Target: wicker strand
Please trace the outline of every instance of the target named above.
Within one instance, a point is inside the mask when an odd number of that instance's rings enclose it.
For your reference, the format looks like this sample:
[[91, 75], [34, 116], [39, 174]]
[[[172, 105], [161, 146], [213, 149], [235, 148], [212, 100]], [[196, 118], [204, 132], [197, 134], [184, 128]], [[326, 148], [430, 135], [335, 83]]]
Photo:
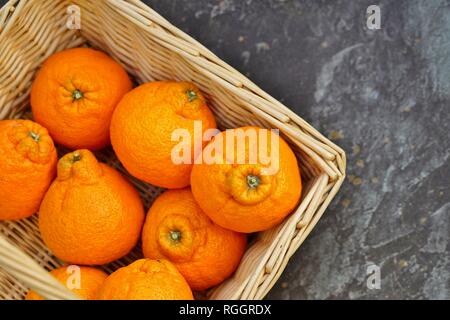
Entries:
[[0, 266], [6, 269], [10, 274], [18, 279], [27, 286], [48, 299], [61, 299], [78, 300], [79, 298], [72, 293], [65, 287], [40, 267], [36, 262], [6, 240], [0, 236]]
[[[262, 299], [278, 279], [290, 258], [310, 233], [337, 192], [345, 178], [346, 158], [345, 152], [329, 140], [299, 116], [265, 92], [198, 42], [171, 24], [157, 13], [138, 0], [10, 0], [0, 11], [0, 119], [23, 117], [30, 118], [29, 107], [29, 96], [32, 79], [42, 62], [54, 52], [87, 44], [106, 52], [123, 65], [128, 72], [139, 82], [173, 79], [195, 82], [204, 93], [221, 129], [251, 125], [278, 129], [296, 154], [304, 182], [303, 197], [297, 209], [278, 226], [257, 235], [256, 239], [248, 248], [235, 275], [208, 293], [211, 299]], [[22, 299], [29, 286], [48, 299], [75, 298], [46, 272], [62, 264], [53, 256], [42, 242], [37, 225], [38, 219], [34, 216], [23, 220], [0, 223], [0, 299]], [[111, 148], [94, 153], [99, 159], [116, 168], [129, 178], [141, 195], [145, 206], [149, 207], [162, 190], [130, 176], [116, 158]], [[82, 28], [78, 31], [66, 29], [66, 7], [70, 4], [78, 5], [81, 9]], [[101, 268], [109, 273], [142, 257], [141, 247], [136, 247], [129, 255]], [[68, 151], [59, 148], [59, 156]]]

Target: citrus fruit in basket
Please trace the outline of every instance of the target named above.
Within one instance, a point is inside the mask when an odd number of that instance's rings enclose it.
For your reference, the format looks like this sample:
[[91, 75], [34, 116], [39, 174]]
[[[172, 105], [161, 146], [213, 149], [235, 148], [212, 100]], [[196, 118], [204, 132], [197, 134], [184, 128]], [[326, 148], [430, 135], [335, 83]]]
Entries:
[[193, 296], [192, 292], [186, 281], [173, 264], [166, 260], [160, 260], [140, 259], [125, 267], [118, 269], [108, 277], [100, 289], [98, 296], [99, 300], [192, 300]]
[[297, 206], [301, 193], [301, 181], [299, 169], [295, 155], [286, 142], [277, 134], [269, 130], [253, 127], [244, 127], [229, 130], [216, 135], [210, 143], [204, 148], [202, 156], [205, 160], [214, 149], [214, 156], [217, 160], [210, 162], [204, 161], [193, 166], [191, 177], [191, 186], [194, 197], [205, 213], [216, 223], [225, 228], [239, 232], [251, 233], [268, 229], [279, 223]]
[[189, 161], [193, 163], [194, 153], [201, 153], [202, 142], [194, 149], [194, 133], [195, 123], [201, 126], [200, 132], [201, 136], [207, 129], [215, 128], [216, 124], [213, 114], [208, 107], [202, 94], [196, 86], [187, 82], [170, 82], [155, 82], [143, 84], [125, 95], [118, 105], [113, 115], [110, 129], [112, 146], [119, 159], [127, 170], [135, 177], [157, 186], [168, 188], [182, 188], [189, 185], [190, 175], [192, 164], [184, 162], [178, 163], [173, 161], [172, 152], [176, 146], [184, 142], [173, 140], [173, 134], [177, 132], [187, 133], [192, 139], [183, 143], [187, 150], [186, 154]]
[[12, 220], [24, 218], [30, 216], [36, 212], [44, 195], [53, 179], [56, 171], [57, 154], [52, 139], [45, 128], [34, 122], [27, 120], [2, 120], [0, 126], [0, 220]]
[[[87, 300], [95, 300], [97, 297], [98, 291], [108, 275], [102, 271], [91, 267], [81, 266], [64, 266], [53, 270], [49, 273], [70, 290], [81, 298]], [[24, 299], [29, 300], [44, 300], [44, 298], [35, 292], [30, 290]]]
[[108, 263], [125, 255], [135, 246], [139, 238], [144, 218], [143, 205], [138, 193], [133, 187], [119, 172], [105, 164], [99, 163], [93, 154], [87, 150], [77, 150], [64, 156], [59, 160], [57, 168], [57, 177], [48, 190], [42, 202], [39, 212], [39, 226], [43, 240], [50, 250], [59, 258], [64, 261], [77, 264], [96, 265]]
[[149, 211], [143, 228], [142, 241], [144, 256], [153, 259], [165, 258], [173, 262], [193, 290], [205, 290], [220, 283], [231, 275], [238, 266], [246, 246], [246, 235], [222, 228], [211, 221], [202, 211], [195, 201], [189, 188], [166, 191], [156, 199]]
[[124, 68], [103, 52], [88, 48], [76, 48], [59, 52], [51, 56], [45, 61], [32, 84], [31, 97], [31, 105], [33, 114], [36, 121], [46, 127], [56, 142], [72, 149], [99, 149], [109, 144], [109, 127], [112, 114], [117, 104], [124, 94], [132, 89], [132, 84]]

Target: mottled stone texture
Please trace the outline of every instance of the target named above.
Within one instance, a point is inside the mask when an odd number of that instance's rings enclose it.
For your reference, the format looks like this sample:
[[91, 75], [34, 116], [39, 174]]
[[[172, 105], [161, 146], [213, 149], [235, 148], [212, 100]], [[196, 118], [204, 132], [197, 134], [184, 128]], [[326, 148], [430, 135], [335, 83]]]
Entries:
[[[449, 110], [450, 100], [450, 2], [443, 0], [316, 1], [286, 0], [147, 0], [146, 2], [177, 26], [186, 31], [343, 147], [348, 153], [348, 180], [315, 229], [289, 263], [285, 272], [267, 298], [274, 299], [450, 299], [449, 287], [450, 255], [449, 251], [450, 173]], [[379, 4], [381, 9], [381, 30], [366, 30], [366, 8], [372, 4]], [[368, 290], [366, 268], [371, 262], [381, 267], [381, 289]]]
[[[267, 297], [273, 299], [397, 299], [449, 299], [450, 256], [449, 251], [450, 173], [450, 1], [387, 1], [213, 0], [151, 0], [146, 2], [176, 25], [199, 40], [225, 60], [250, 78], [344, 148], [348, 154], [348, 180], [311, 235], [293, 257], [283, 275]], [[368, 30], [366, 26], [366, 8], [372, 4], [380, 4], [382, 30]], [[381, 267], [381, 290], [368, 290], [366, 268], [370, 262]]]

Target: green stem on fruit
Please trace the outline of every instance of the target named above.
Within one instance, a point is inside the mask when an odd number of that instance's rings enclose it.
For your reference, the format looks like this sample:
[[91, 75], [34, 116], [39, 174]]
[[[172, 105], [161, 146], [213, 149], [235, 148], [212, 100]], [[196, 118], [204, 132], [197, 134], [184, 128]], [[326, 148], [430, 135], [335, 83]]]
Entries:
[[188, 97], [188, 101], [191, 102], [198, 98], [197, 93], [194, 91], [189, 89], [189, 90], [186, 91], [186, 93]]
[[181, 232], [176, 230], [174, 231], [170, 231], [170, 238], [172, 241], [179, 242], [181, 239]]
[[76, 89], [75, 89], [72, 94], [73, 101], [80, 100], [82, 97], [83, 99], [83, 94], [80, 90]]
[[77, 151], [76, 150], [73, 154], [72, 162], [74, 163], [81, 160], [81, 154]]
[[246, 177], [247, 181], [247, 186], [248, 184], [249, 188], [253, 188], [251, 189], [258, 187], [260, 183], [260, 178], [257, 176], [253, 175], [249, 175]]
[[39, 142], [40, 136], [40, 135], [32, 131], [30, 131], [29, 134], [30, 137], [37, 142]]

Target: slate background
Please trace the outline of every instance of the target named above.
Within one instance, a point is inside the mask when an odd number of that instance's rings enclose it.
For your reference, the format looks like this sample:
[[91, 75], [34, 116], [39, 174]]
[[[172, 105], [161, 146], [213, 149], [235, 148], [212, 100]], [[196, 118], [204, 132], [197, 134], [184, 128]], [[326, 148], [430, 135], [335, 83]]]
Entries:
[[[289, 263], [283, 275], [267, 297], [274, 299], [449, 299], [450, 275], [449, 222], [450, 202], [449, 188], [450, 176], [449, 110], [450, 106], [450, 1], [442, 0], [351, 1], [275, 0], [145, 0], [148, 4], [177, 26], [190, 34], [343, 147], [348, 153], [348, 180], [318, 225]], [[381, 267], [381, 290], [369, 290], [366, 285], [366, 266], [373, 263]], [[372, 4], [381, 6], [381, 30], [367, 30], [365, 9]]]

